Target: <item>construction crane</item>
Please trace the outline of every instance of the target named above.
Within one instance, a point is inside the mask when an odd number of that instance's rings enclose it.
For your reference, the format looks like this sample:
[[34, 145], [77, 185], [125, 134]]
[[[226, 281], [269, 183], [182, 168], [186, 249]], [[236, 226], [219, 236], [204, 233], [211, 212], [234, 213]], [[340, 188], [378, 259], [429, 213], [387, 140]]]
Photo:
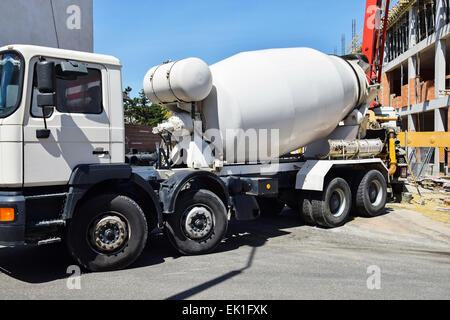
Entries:
[[368, 76], [372, 81], [381, 83], [382, 66], [384, 55], [387, 21], [389, 13], [390, 0], [385, 0], [383, 20], [381, 18], [383, 5], [382, 0], [366, 0], [366, 7], [363, 34], [362, 53], [366, 55], [371, 66], [371, 70], [368, 72]]

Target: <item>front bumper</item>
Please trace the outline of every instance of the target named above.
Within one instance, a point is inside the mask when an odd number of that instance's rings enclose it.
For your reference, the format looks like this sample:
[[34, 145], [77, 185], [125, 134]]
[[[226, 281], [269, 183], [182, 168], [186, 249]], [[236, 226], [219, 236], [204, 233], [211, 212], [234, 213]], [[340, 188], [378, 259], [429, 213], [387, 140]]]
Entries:
[[15, 209], [15, 217], [14, 221], [8, 222], [0, 222], [0, 245], [7, 246], [12, 246], [23, 245], [25, 242], [25, 227], [26, 223], [25, 214], [25, 199], [23, 195], [19, 192], [0, 191], [0, 207], [6, 207]]

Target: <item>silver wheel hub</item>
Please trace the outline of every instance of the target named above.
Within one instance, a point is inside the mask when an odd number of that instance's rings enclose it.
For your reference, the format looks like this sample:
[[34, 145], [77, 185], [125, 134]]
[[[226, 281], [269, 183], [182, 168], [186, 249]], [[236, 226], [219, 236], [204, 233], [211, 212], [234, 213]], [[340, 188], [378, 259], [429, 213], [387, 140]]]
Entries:
[[193, 207], [186, 213], [184, 221], [184, 227], [185, 231], [189, 238], [194, 239], [199, 239], [203, 238], [208, 235], [211, 231], [213, 227], [213, 221], [212, 214], [207, 208], [203, 207]]
[[91, 230], [91, 241], [94, 246], [102, 251], [114, 251], [118, 249], [123, 246], [126, 241], [128, 237], [128, 232], [126, 223], [122, 219], [117, 216], [107, 216], [95, 222]]
[[338, 217], [342, 215], [345, 209], [346, 205], [346, 201], [345, 194], [343, 190], [339, 188], [339, 189], [334, 190], [330, 198], [329, 203], [330, 210], [333, 215], [333, 216]]
[[369, 199], [372, 205], [374, 206], [378, 206], [382, 201], [383, 194], [382, 189], [381, 183], [377, 180], [373, 180], [369, 186], [369, 191], [368, 189], [369, 195]]

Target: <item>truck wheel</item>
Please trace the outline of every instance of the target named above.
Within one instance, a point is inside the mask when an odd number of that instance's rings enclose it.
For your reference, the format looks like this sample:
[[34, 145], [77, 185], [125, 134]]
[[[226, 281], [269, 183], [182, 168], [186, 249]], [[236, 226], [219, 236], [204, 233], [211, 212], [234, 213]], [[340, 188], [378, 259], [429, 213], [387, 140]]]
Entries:
[[278, 216], [281, 212], [285, 206], [283, 202], [282, 204], [277, 198], [259, 197], [256, 197], [257, 202], [260, 209], [261, 216]]
[[304, 221], [307, 225], [314, 226], [316, 225], [313, 215], [312, 205], [309, 193], [306, 193], [299, 198], [299, 207], [301, 211], [301, 215]]
[[67, 241], [69, 252], [80, 265], [91, 271], [103, 271], [121, 269], [127, 267], [139, 257], [146, 245], [148, 233], [147, 221], [143, 212], [136, 202], [126, 196], [114, 194], [107, 194], [94, 197], [85, 202], [77, 211], [68, 226]]
[[386, 181], [384, 177], [379, 170], [369, 170], [364, 176], [358, 185], [355, 197], [355, 206], [359, 214], [363, 216], [369, 217], [373, 217], [382, 214], [385, 210], [385, 206], [387, 199], [387, 188]]
[[207, 253], [213, 250], [222, 240], [226, 234], [228, 222], [227, 211], [224, 204], [218, 196], [209, 190], [203, 189], [198, 190], [187, 190], [182, 193], [177, 200], [175, 213], [167, 215], [164, 231], [170, 242], [180, 253], [188, 255], [195, 255]]
[[330, 181], [323, 192], [312, 195], [311, 205], [312, 207], [312, 216], [314, 221], [318, 224], [325, 227], [337, 227], [343, 225], [348, 218], [351, 207], [351, 191], [349, 185], [344, 179], [337, 177]]

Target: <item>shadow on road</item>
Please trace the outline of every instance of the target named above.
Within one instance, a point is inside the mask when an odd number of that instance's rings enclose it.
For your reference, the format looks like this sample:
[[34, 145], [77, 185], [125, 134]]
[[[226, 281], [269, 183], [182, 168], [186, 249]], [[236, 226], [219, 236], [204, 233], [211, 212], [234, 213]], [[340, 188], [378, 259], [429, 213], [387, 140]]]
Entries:
[[[244, 245], [252, 247], [247, 264], [242, 268], [228, 272], [225, 274], [169, 297], [165, 300], [180, 300], [187, 299], [199, 293], [239, 275], [252, 266], [253, 261], [257, 248], [264, 245], [268, 239], [288, 234], [290, 233], [282, 229], [305, 225], [296, 212], [287, 208], [279, 216], [267, 217], [263, 217], [255, 221], [241, 222], [232, 221], [229, 226], [227, 237], [219, 246], [216, 252], [223, 252], [236, 249]], [[386, 208], [386, 210], [382, 215], [389, 213], [392, 209]], [[349, 221], [355, 219], [350, 216]]]
[[257, 247], [253, 247], [250, 253], [247, 264], [242, 268], [235, 270], [229, 272], [223, 275], [199, 285], [192, 288], [179, 293], [168, 298], [165, 300], [181, 300], [186, 299], [196, 294], [206, 290], [225, 281], [238, 275], [244, 272], [245, 270], [250, 268], [253, 262], [253, 261]]
[[[66, 272], [68, 266], [76, 264], [68, 254], [64, 245], [59, 244], [39, 247], [34, 246], [28, 247], [6, 248], [0, 248], [0, 272], [21, 281], [29, 283], [43, 283], [65, 278], [71, 276]], [[264, 217], [254, 221], [242, 222], [231, 221], [226, 238], [217, 248], [215, 252], [224, 252], [237, 249], [242, 246], [259, 247], [264, 245], [268, 239], [289, 234], [281, 229], [304, 225], [302, 221], [296, 213], [291, 210], [285, 209], [280, 217]], [[151, 235], [150, 243], [141, 256], [129, 269], [146, 267], [161, 264], [168, 258], [176, 258], [180, 256], [161, 233]], [[237, 274], [250, 267], [251, 259], [247, 267], [232, 272]], [[232, 274], [224, 277], [235, 276]]]
[[252, 247], [247, 263], [244, 267], [232, 271], [189, 289], [167, 298], [167, 300], [178, 300], [187, 299], [199, 293], [241, 274], [246, 270], [251, 268], [257, 248], [262, 246], [266, 243], [268, 239], [288, 234], [290, 233], [282, 230], [283, 229], [303, 225], [297, 213], [290, 210], [285, 209], [280, 216], [268, 217], [263, 217], [255, 221], [241, 222], [233, 221], [230, 223], [226, 239], [220, 244], [216, 252], [223, 252], [237, 249], [242, 246], [248, 246]]
[[65, 278], [69, 276], [66, 272], [69, 265], [75, 264], [67, 252], [64, 246], [60, 244], [43, 246], [39, 247], [35, 246], [10, 248], [0, 248], [0, 272], [5, 274], [18, 280], [30, 283], [43, 283]]

